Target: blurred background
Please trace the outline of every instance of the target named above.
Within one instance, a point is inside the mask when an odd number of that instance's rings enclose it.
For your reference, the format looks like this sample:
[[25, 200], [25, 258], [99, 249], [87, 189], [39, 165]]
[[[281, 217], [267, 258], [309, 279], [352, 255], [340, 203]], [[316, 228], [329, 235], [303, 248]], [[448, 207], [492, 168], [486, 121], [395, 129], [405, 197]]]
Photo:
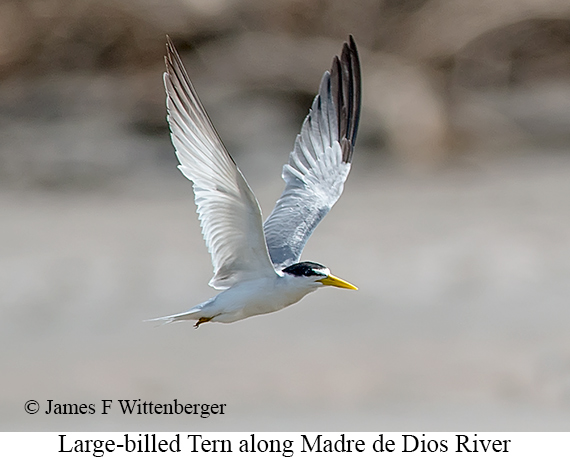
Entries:
[[[0, 0], [0, 341], [1, 347], [0, 428], [5, 431], [92, 430], [363, 431], [568, 430], [570, 423], [570, 51], [570, 3], [562, 0], [89, 0]], [[228, 325], [203, 325], [197, 332], [189, 323], [157, 327], [142, 320], [186, 310], [216, 293], [207, 286], [212, 271], [195, 212], [191, 185], [178, 171], [166, 124], [162, 76], [166, 33], [172, 37], [216, 126], [268, 215], [283, 186], [279, 174], [324, 72], [350, 32], [356, 37], [363, 68], [363, 113], [353, 167], [342, 198], [308, 243], [303, 259], [321, 262], [360, 288], [359, 292], [323, 289], [284, 311]], [[103, 399], [139, 399], [156, 402], [227, 403], [226, 415], [202, 419], [192, 417], [97, 415], [73, 416], [26, 415], [24, 401], [97, 404]]]

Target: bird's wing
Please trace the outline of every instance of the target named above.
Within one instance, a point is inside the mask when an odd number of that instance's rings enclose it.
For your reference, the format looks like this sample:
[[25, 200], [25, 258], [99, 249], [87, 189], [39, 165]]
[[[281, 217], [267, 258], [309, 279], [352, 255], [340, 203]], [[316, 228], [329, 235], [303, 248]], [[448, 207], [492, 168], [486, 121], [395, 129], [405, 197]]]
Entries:
[[349, 43], [345, 43], [340, 58], [335, 57], [330, 71], [324, 73], [318, 94], [315, 98], [309, 113], [304, 122], [288, 161], [284, 166], [282, 176], [286, 184], [285, 189], [264, 225], [265, 237], [271, 259], [277, 270], [297, 262], [308, 239], [316, 227], [340, 197], [351, 166], [352, 154], [359, 122], [361, 101], [361, 80], [359, 59], [354, 39], [350, 36]]
[[168, 39], [164, 80], [167, 96], [168, 120], [171, 132], [171, 138], [180, 164], [178, 168], [193, 184], [197, 208], [204, 238], [212, 259], [214, 275], [209, 285], [219, 289], [227, 288], [239, 281], [276, 274], [269, 257], [262, 228], [261, 212], [256, 198], [217, 134], [198, 96], [170, 39]]

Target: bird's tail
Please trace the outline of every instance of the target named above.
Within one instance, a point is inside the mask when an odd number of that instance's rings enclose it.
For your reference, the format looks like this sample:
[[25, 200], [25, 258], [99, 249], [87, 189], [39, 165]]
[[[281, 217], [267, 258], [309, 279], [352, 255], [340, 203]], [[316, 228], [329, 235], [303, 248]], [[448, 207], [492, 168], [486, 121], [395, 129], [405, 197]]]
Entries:
[[198, 308], [194, 308], [186, 312], [167, 316], [145, 320], [144, 322], [156, 322], [162, 325], [187, 320], [198, 320], [200, 317], [199, 312], [202, 310]]
[[145, 322], [156, 322], [162, 325], [167, 324], [174, 322], [180, 322], [186, 320], [198, 320], [202, 317], [204, 317], [201, 312], [205, 306], [211, 303], [216, 297], [212, 297], [212, 298], [192, 308], [188, 311], [181, 313], [162, 317], [151, 319], [145, 320]]

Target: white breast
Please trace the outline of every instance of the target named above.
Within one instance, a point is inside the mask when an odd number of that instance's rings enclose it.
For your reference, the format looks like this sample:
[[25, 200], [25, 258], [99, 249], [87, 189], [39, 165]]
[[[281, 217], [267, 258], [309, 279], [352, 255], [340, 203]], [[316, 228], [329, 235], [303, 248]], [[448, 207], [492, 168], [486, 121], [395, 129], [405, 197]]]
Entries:
[[228, 323], [256, 315], [278, 311], [298, 301], [309, 293], [315, 291], [320, 284], [308, 278], [297, 277], [286, 274], [282, 276], [277, 275], [273, 278], [262, 278], [238, 284], [220, 293], [208, 307], [203, 309], [204, 314], [206, 312], [210, 315], [215, 315], [213, 321]]

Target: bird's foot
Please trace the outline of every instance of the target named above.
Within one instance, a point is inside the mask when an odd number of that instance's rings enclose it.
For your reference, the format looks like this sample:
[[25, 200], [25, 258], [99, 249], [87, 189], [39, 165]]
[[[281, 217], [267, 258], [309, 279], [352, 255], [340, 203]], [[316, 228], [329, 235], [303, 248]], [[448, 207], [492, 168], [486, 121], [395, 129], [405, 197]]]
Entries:
[[201, 324], [206, 323], [212, 320], [214, 318], [212, 317], [202, 317], [200, 318], [199, 318], [194, 326], [194, 328], [196, 328], [197, 329]]

